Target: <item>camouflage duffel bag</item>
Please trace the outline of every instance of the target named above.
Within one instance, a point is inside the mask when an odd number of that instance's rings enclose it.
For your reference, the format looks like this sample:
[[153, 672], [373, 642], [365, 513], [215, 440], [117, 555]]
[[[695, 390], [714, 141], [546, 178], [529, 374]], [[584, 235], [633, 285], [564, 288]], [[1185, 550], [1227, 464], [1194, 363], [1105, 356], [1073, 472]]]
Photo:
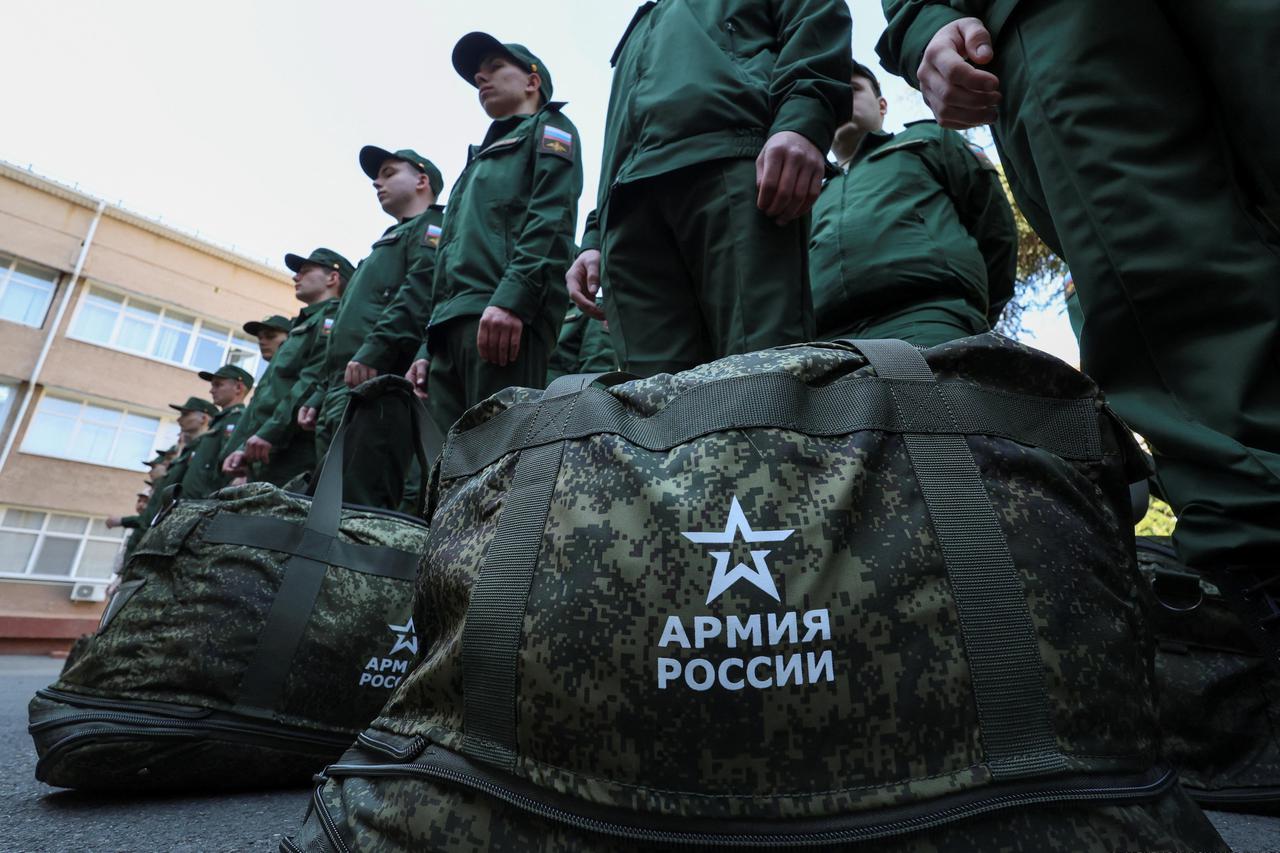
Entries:
[[605, 388], [581, 387], [583, 377], [559, 379], [545, 392], [511, 388], [474, 407], [454, 426], [430, 482], [431, 532], [415, 595], [415, 620], [434, 640], [351, 751], [325, 770], [300, 833], [282, 843], [282, 850], [669, 850], [679, 845], [783, 847], [866, 843], [873, 850], [1225, 850], [1224, 845], [1162, 759], [1151, 680], [1152, 645], [1134, 553], [1127, 482], [1145, 474], [1131, 436], [1109, 413], [1092, 381], [1059, 361], [994, 334], [919, 351], [898, 340], [787, 347], [727, 358], [689, 371]]
[[[338, 756], [376, 714], [412, 663], [419, 646], [411, 609], [413, 583], [428, 529], [422, 518], [342, 503], [342, 449], [353, 437], [347, 420], [335, 436], [313, 496], [290, 493], [264, 482], [223, 489], [206, 500], [173, 500], [158, 516], [123, 569], [121, 585], [104, 612], [98, 632], [53, 685], [38, 692], [29, 705], [29, 728], [39, 754], [36, 778], [57, 786], [109, 790], [261, 787], [301, 783]], [[420, 429], [416, 450], [428, 459], [431, 424], [404, 380], [386, 376], [356, 390], [346, 416], [349, 420], [371, 405], [412, 405]]]
[[1205, 807], [1273, 813], [1280, 809], [1280, 676], [1259, 652], [1237, 614], [1224, 601], [1217, 588], [1201, 574], [1179, 562], [1167, 538], [1138, 537], [1137, 546], [1138, 561], [1156, 599], [1152, 614], [1157, 643], [1156, 666], [1160, 713], [1168, 754], [1190, 796]]

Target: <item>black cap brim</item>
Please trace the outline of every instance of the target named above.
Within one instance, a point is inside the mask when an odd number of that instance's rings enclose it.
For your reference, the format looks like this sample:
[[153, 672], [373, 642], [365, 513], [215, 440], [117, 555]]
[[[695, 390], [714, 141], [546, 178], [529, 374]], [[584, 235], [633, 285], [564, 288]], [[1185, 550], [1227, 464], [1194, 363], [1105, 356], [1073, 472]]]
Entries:
[[388, 159], [398, 159], [394, 153], [375, 146], [369, 145], [363, 147], [359, 154], [359, 162], [362, 169], [371, 180], [375, 180], [382, 165]]
[[211, 381], [216, 378], [219, 378], [214, 373], [206, 371], [201, 371], [197, 373], [199, 378], [205, 381]]
[[257, 321], [249, 321], [242, 326], [243, 330], [248, 334], [255, 337], [262, 329], [273, 328], [264, 323]]
[[455, 45], [452, 54], [452, 64], [459, 76], [475, 88], [475, 75], [485, 57], [494, 53], [499, 53], [511, 59], [523, 67], [524, 63], [516, 57], [500, 42], [493, 36], [483, 32], [472, 32], [461, 37]]
[[301, 256], [291, 253], [285, 254], [284, 263], [287, 269], [295, 273], [300, 272], [302, 265], [308, 262], [306, 257]]

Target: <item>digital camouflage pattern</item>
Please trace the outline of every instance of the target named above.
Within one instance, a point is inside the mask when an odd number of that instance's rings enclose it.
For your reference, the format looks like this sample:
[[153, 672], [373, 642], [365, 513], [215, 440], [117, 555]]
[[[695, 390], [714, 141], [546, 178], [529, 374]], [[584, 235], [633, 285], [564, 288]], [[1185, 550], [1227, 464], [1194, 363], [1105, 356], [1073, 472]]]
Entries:
[[1157, 641], [1156, 666], [1160, 715], [1168, 753], [1190, 795], [1206, 806], [1274, 809], [1280, 806], [1280, 678], [1255, 648], [1238, 616], [1225, 604], [1218, 591], [1204, 576], [1178, 562], [1166, 537], [1138, 538], [1138, 564], [1152, 585], [1154, 622]]
[[[837, 818], [907, 805], [941, 812], [954, 797], [1000, 790], [986, 761], [957, 615], [939, 546], [900, 435], [867, 430], [823, 438], [776, 428], [713, 432], [666, 451], [648, 451], [608, 432], [566, 441], [523, 623], [517, 663], [517, 760], [511, 776], [590, 806], [692, 820]], [[995, 335], [983, 335], [925, 351], [938, 381], [961, 381], [1008, 393], [1092, 401], [1105, 453], [1092, 461], [1073, 461], [1007, 439], [976, 434], [967, 438], [1024, 584], [1041, 658], [1054, 736], [1068, 772], [1104, 788], [1149, 772], [1161, 764], [1151, 673], [1153, 647], [1133, 551], [1127, 482], [1135, 475], [1130, 438], [1109, 413], [1092, 381], [1053, 358]], [[456, 752], [464, 750], [462, 638], [472, 590], [509, 498], [519, 455], [512, 452], [472, 476], [431, 479], [432, 529], [415, 599], [415, 620], [435, 641], [365, 735], [390, 741], [414, 736]], [[518, 833], [531, 824], [467, 813], [500, 808], [464, 792], [438, 788], [423, 779], [331, 775], [319, 794], [364, 850], [406, 849], [439, 833], [460, 848], [472, 833]], [[652, 415], [694, 386], [746, 374], [784, 371], [814, 387], [875, 376], [861, 356], [841, 346], [793, 346], [731, 357], [676, 375], [660, 375], [609, 390], [639, 417]], [[1217, 849], [1216, 835], [1179, 795], [1148, 806], [1076, 808], [1079, 825], [1041, 820], [1039, 834], [1006, 849], [1050, 849], [1058, 837], [1083, 850], [1079, 839], [1151, 840], [1150, 849], [1179, 849], [1169, 827], [1184, 821], [1186, 849]], [[678, 677], [660, 686], [660, 659], [719, 661], [733, 655], [769, 657], [770, 676], [786, 672], [779, 660], [801, 655], [802, 682], [694, 687]], [[735, 506], [751, 530], [792, 532], [746, 548], [741, 526], [725, 551], [747, 568], [760, 548], [779, 600], [742, 578], [708, 595], [716, 568], [715, 547], [691, 541], [686, 532], [726, 533]], [[726, 632], [692, 644], [698, 618], [785, 618], [794, 612], [799, 632], [727, 645]], [[470, 410], [450, 437], [541, 397], [538, 391], [511, 388]], [[571, 834], [527, 849], [622, 849]], [[304, 849], [325, 849], [314, 818], [302, 835]], [[671, 617], [686, 627], [692, 648], [669, 640]], [[831, 678], [809, 662], [830, 652]], [[826, 611], [829, 631], [814, 629], [816, 611]], [[935, 849], [922, 835], [907, 849]]]
[[[485, 851], [508, 853], [670, 853], [671, 844], [645, 843], [573, 831], [556, 822], [535, 816], [472, 790], [423, 779], [350, 778], [320, 786], [317, 796], [350, 850], [362, 853], [393, 853], [397, 851]], [[1230, 849], [1186, 793], [1175, 787], [1153, 802], [1123, 806], [1057, 804], [969, 820], [897, 838], [881, 838], [867, 843], [828, 845], [821, 849], [889, 853], [1116, 853], [1123, 851], [1173, 853], [1229, 853]], [[312, 802], [303, 831], [280, 846], [281, 853], [329, 853], [343, 849], [328, 840]]]
[[[272, 517], [302, 525], [311, 501], [261, 482], [222, 490], [213, 499], [178, 502], [146, 533], [123, 570], [119, 595], [127, 598], [51, 688], [88, 698], [165, 703], [238, 714], [299, 731], [344, 736], [347, 740], [376, 714], [388, 695], [387, 677], [398, 670], [394, 663], [383, 668], [382, 660], [401, 661], [405, 671], [419, 647], [401, 644], [393, 626], [404, 626], [410, 620], [411, 585], [404, 581], [329, 565], [304, 634], [290, 665], [278, 708], [248, 709], [239, 702], [241, 681], [257, 647], [260, 635], [290, 555], [260, 547], [212, 543], [205, 536], [208, 526], [221, 515]], [[339, 541], [389, 547], [415, 554], [423, 552], [427, 527], [408, 518], [361, 509], [343, 509]], [[380, 685], [360, 684], [371, 660], [379, 661]], [[210, 765], [187, 761], [184, 772], [194, 777]], [[249, 750], [242, 773], [260, 760]]]

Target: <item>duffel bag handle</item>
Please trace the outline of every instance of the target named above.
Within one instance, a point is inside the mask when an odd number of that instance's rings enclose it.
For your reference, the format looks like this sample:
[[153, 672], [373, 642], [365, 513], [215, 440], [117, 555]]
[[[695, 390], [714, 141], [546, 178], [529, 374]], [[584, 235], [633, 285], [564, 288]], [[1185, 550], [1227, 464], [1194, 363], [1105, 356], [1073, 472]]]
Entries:
[[597, 383], [609, 387], [641, 378], [636, 375], [625, 371], [608, 371], [591, 373], [570, 374], [559, 377], [550, 383], [544, 393], [544, 399], [557, 397], [575, 393]]
[[[960, 434], [903, 433], [903, 440], [941, 550], [959, 620], [988, 764], [996, 779], [1010, 779], [1065, 770], [1067, 762], [1059, 750], [1050, 715], [1042, 660], [1022, 578], [1015, 565], [1007, 541], [966, 438]], [[900, 339], [838, 340], [838, 344], [860, 352], [881, 378], [917, 382], [932, 389], [932, 394], [894, 395], [893, 403], [906, 422], [917, 421], [916, 411], [930, 420], [956, 421], [921, 350]]]
[[[361, 416], [360, 411], [367, 410], [369, 401], [386, 396], [405, 396], [409, 407], [413, 438], [413, 449], [425, 477], [433, 461], [441, 454], [445, 439], [413, 391], [412, 384], [400, 376], [384, 375], [365, 382], [353, 390], [329, 448], [308, 491], [313, 498], [306, 525], [310, 529], [336, 537], [340, 525], [344, 483], [344, 459], [345, 439], [353, 420]], [[421, 516], [425, 505], [426, 489], [421, 489], [418, 500], [417, 515]]]

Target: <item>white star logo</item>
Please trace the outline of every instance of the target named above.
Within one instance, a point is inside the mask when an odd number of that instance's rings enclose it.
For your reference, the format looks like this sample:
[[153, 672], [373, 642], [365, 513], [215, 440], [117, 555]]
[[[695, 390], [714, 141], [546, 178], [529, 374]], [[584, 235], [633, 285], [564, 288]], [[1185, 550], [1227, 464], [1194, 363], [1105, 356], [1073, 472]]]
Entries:
[[388, 654], [393, 655], [402, 649], [406, 649], [412, 654], [416, 655], [418, 651], [418, 642], [412, 617], [405, 625], [399, 626], [388, 624], [389, 629], [398, 636], [393, 647]]
[[[746, 580], [780, 603], [780, 598], [773, 580], [765, 563], [765, 558], [771, 550], [751, 550], [754, 569], [740, 562], [726, 572], [732, 553], [728, 551], [708, 552], [717, 561], [706, 603], [710, 603], [738, 580]], [[732, 499], [728, 520], [724, 532], [704, 532], [698, 531], [682, 532], [683, 536], [693, 542], [703, 544], [730, 544], [740, 535], [743, 542], [780, 542], [791, 536], [794, 530], [771, 530], [753, 531], [747, 520], [735, 495]]]

